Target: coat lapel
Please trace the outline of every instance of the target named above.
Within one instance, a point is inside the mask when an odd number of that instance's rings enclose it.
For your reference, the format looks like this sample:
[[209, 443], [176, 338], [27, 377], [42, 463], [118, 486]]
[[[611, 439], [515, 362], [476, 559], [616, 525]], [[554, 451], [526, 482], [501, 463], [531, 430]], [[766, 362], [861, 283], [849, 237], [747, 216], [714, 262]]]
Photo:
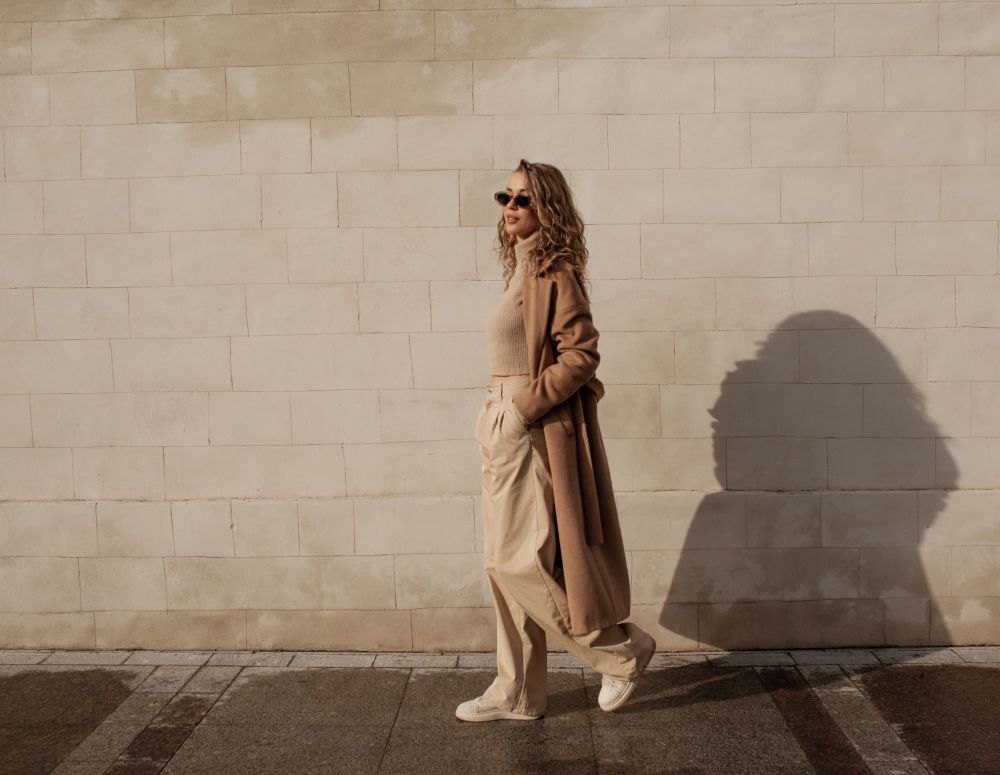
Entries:
[[[525, 277], [522, 288], [522, 307], [525, 324], [526, 343], [530, 377], [533, 381], [546, 368], [556, 361], [556, 355], [548, 343], [548, 322], [552, 301], [552, 290], [555, 280], [542, 277]], [[604, 539], [598, 498], [594, 484], [594, 473], [590, 456], [590, 440], [586, 437], [581, 399], [578, 392], [570, 401], [570, 416], [577, 427], [572, 439], [575, 450], [575, 461], [571, 464], [577, 467], [576, 479], [582, 488], [583, 522], [587, 543], [591, 545], [602, 543]], [[594, 383], [594, 389], [603, 395], [603, 387], [595, 376], [588, 384]]]
[[[524, 317], [527, 342], [527, 354], [531, 379], [536, 379], [539, 373], [550, 364], [544, 360], [548, 355], [555, 362], [555, 355], [547, 346], [548, 322], [552, 301], [552, 290], [555, 280], [549, 278], [525, 276], [522, 285], [522, 309]], [[605, 390], [603, 383], [594, 375], [586, 385], [596, 396], [598, 401], [604, 396]]]

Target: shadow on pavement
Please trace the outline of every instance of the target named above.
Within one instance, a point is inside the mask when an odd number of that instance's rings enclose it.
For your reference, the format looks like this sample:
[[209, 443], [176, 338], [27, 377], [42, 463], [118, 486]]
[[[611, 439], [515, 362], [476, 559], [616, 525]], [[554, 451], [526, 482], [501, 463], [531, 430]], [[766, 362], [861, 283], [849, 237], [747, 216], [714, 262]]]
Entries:
[[49, 773], [133, 692], [128, 675], [102, 669], [70, 669], [57, 671], [26, 671], [0, 676], [0, 768], [0, 772]]
[[223, 773], [424, 774], [446, 772], [635, 775], [658, 773], [846, 775], [891, 772], [906, 775], [988, 773], [1000, 759], [1000, 735], [993, 712], [1000, 693], [1000, 649], [927, 651], [886, 649], [881, 652], [797, 652], [742, 652], [719, 657], [749, 664], [680, 663], [648, 669], [631, 701], [616, 713], [604, 713], [597, 706], [601, 675], [583, 668], [555, 667], [548, 672], [548, 706], [543, 719], [475, 724], [456, 719], [457, 704], [480, 694], [495, 673], [483, 667], [294, 667], [198, 665], [176, 668], [138, 664], [96, 668], [65, 665], [11, 666], [0, 672], [0, 773]]

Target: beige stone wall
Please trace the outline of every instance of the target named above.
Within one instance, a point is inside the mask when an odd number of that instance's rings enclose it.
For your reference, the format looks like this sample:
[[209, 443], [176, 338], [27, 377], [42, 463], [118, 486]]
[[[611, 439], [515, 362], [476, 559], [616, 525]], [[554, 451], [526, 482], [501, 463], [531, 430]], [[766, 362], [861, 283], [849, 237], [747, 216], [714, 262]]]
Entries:
[[633, 573], [633, 619], [653, 629], [662, 649], [1000, 642], [1000, 91], [1000, 2], [925, 2], [732, 5], [530, 0], [7, 0], [0, 16], [0, 647], [492, 649], [496, 625], [482, 564], [480, 469], [472, 428], [488, 370], [482, 326], [486, 307], [501, 287], [492, 244], [498, 210], [490, 198], [522, 156], [566, 171], [586, 221], [606, 398], [599, 404]]

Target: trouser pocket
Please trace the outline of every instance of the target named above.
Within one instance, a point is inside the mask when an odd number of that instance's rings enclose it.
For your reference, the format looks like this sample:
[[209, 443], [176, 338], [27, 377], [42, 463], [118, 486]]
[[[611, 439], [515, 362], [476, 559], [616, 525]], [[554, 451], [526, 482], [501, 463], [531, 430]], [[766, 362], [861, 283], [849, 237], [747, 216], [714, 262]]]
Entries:
[[498, 420], [501, 434], [508, 440], [515, 441], [523, 437], [529, 433], [528, 429], [519, 418], [511, 402], [507, 401], [502, 401], [499, 406], [498, 410], [500, 414]]

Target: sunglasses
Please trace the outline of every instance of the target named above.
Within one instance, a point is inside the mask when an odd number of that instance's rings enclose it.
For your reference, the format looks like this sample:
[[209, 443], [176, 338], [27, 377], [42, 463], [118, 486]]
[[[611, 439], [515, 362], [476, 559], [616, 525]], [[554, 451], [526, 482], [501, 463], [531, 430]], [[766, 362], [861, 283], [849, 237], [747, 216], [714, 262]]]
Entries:
[[530, 196], [526, 194], [519, 194], [514, 196], [504, 191], [499, 191], [494, 194], [495, 201], [500, 205], [505, 207], [512, 199], [517, 207], [521, 208], [525, 208], [533, 206]]

